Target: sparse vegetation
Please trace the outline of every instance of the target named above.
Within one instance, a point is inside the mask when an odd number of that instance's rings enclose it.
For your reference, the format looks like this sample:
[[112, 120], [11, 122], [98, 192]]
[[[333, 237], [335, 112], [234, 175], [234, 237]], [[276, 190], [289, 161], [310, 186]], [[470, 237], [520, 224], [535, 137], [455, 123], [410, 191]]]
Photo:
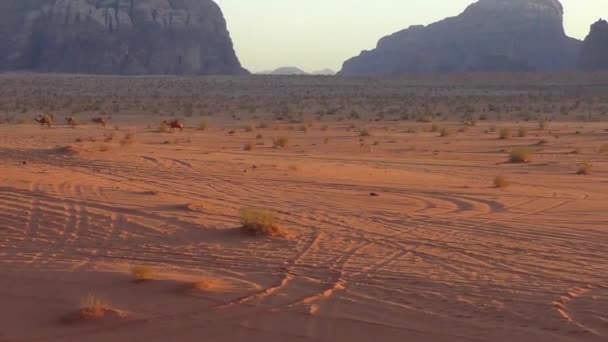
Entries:
[[273, 145], [276, 147], [284, 148], [288, 146], [289, 142], [289, 140], [287, 137], [283, 136], [281, 137], [280, 137], [273, 139]]
[[577, 174], [582, 175], [586, 175], [590, 174], [592, 169], [592, 165], [588, 163], [582, 163], [578, 165], [578, 167]]
[[508, 139], [512, 137], [512, 133], [510, 128], [501, 128], [499, 132], [499, 138], [502, 139]]
[[207, 130], [208, 126], [208, 121], [206, 120], [201, 120], [198, 125], [196, 130], [203, 131]]
[[367, 128], [361, 128], [359, 132], [359, 136], [363, 137], [367, 137], [371, 136], [371, 133], [369, 129]]
[[440, 131], [440, 137], [448, 137], [452, 135], [453, 133], [450, 129], [446, 128], [442, 128]]
[[283, 237], [286, 236], [286, 232], [283, 228], [276, 224], [274, 216], [270, 211], [263, 209], [245, 208], [241, 210], [240, 215], [241, 228], [243, 232], [252, 235], [275, 236], [279, 236]]
[[524, 148], [518, 148], [514, 150], [510, 153], [509, 160], [509, 162], [514, 163], [527, 163], [531, 162], [531, 158], [533, 153], [531, 149], [526, 147], [522, 147]]
[[134, 134], [130, 132], [128, 133], [126, 133], [124, 137], [120, 140], [120, 145], [124, 147], [127, 146], [131, 145], [134, 143], [135, 139]]
[[156, 273], [156, 271], [154, 268], [147, 266], [135, 266], [131, 267], [130, 272], [134, 280], [134, 281], [139, 282], [153, 280]]
[[528, 134], [528, 129], [525, 127], [519, 127], [518, 130], [518, 137], [526, 137]]
[[505, 188], [511, 185], [509, 181], [506, 177], [502, 176], [497, 176], [496, 178], [495, 176], [493, 183], [496, 188]]

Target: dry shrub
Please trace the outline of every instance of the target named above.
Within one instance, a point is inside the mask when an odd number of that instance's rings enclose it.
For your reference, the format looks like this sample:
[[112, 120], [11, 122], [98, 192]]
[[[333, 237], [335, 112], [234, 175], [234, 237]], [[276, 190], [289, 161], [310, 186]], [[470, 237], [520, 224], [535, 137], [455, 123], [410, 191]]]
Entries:
[[128, 316], [126, 312], [121, 311], [114, 308], [108, 303], [97, 296], [93, 295], [89, 295], [81, 299], [79, 309], [75, 312], [69, 314], [63, 317], [63, 322], [68, 324], [79, 323], [83, 323], [88, 321], [97, 320], [110, 316], [121, 318]]
[[110, 147], [106, 145], [101, 145], [100, 147], [99, 145], [98, 151], [102, 152], [106, 152], [110, 151]]
[[499, 138], [502, 139], [508, 139], [512, 137], [512, 133], [510, 128], [501, 128], [499, 132]]
[[526, 137], [528, 134], [528, 129], [525, 127], [519, 127], [518, 130], [518, 137]]
[[208, 128], [208, 124], [207, 120], [201, 120], [198, 125], [197, 130], [204, 131]]
[[286, 237], [286, 232], [283, 228], [276, 224], [273, 214], [269, 211], [264, 209], [243, 208], [240, 213], [241, 230], [246, 233], [252, 235], [277, 236]]
[[256, 139], [260, 140], [258, 139], [263, 139], [263, 135], [261, 134], [257, 134], [256, 137]]
[[493, 183], [496, 188], [505, 188], [509, 186], [510, 184], [509, 180], [506, 177], [502, 176], [497, 176], [496, 178], [495, 176]]
[[135, 266], [131, 267], [130, 272], [134, 280], [134, 281], [139, 282], [151, 280], [153, 280], [156, 273], [155, 269], [151, 267], [147, 266]]
[[227, 284], [223, 281], [219, 279], [203, 278], [191, 283], [191, 289], [203, 292], [210, 292], [222, 290], [227, 288]]
[[115, 133], [113, 132], [108, 133], [110, 134], [104, 134], [105, 137], [104, 142], [109, 142], [113, 141], [115, 137]]
[[105, 314], [107, 310], [112, 307], [100, 297], [90, 294], [80, 300], [80, 308], [81, 318], [86, 319], [97, 319], [102, 318]]
[[452, 135], [453, 133], [450, 129], [446, 128], [442, 128], [440, 131], [440, 137], [448, 137]]
[[538, 141], [537, 145], [544, 145], [548, 143], [548, 140], [546, 139], [540, 139], [542, 140]]
[[367, 137], [371, 136], [371, 133], [369, 129], [365, 128], [364, 128], [359, 131], [359, 136], [363, 137]]
[[124, 147], [125, 146], [132, 145], [134, 142], [134, 134], [129, 132], [130, 133], [125, 134], [125, 135], [120, 141], [120, 145]]
[[276, 147], [286, 148], [289, 143], [289, 139], [288, 138], [283, 136], [284, 137], [280, 137], [273, 139], [273, 145]]
[[255, 148], [253, 144], [251, 143], [246, 143], [243, 148], [243, 150], [248, 151], [250, 151], [254, 149]]
[[519, 148], [511, 152], [509, 158], [509, 162], [514, 163], [527, 163], [531, 162], [532, 150], [529, 148], [524, 148], [526, 147], [522, 148]]
[[439, 130], [439, 125], [437, 124], [432, 124], [430, 131], [431, 132], [438, 132]]
[[578, 169], [577, 174], [582, 175], [587, 175], [591, 173], [592, 165], [588, 163], [582, 163], [578, 165]]

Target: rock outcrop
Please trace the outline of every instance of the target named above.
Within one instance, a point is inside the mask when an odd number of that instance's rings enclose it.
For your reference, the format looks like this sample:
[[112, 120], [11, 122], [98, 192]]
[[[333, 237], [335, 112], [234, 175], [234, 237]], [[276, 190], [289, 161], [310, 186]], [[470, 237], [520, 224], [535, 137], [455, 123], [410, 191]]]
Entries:
[[248, 73], [241, 66], [235, 54], [222, 12], [213, 0], [2, 0], [0, 4], [0, 70], [26, 70], [46, 72], [108, 74], [170, 74], [191, 75], [214, 74], [239, 74]]
[[362, 52], [360, 56], [352, 58], [344, 63], [341, 75], [397, 75], [413, 73], [459, 72], [464, 71], [558, 71], [575, 69], [580, 48], [580, 41], [567, 37], [564, 32], [563, 23], [563, 8], [559, 0], [480, 0], [470, 6], [459, 16], [448, 18], [427, 26], [414, 26], [381, 39], [374, 50]]
[[584, 40], [579, 60], [579, 69], [586, 71], [593, 71], [608, 70], [608, 22], [605, 20], [600, 20], [592, 25], [589, 35]]

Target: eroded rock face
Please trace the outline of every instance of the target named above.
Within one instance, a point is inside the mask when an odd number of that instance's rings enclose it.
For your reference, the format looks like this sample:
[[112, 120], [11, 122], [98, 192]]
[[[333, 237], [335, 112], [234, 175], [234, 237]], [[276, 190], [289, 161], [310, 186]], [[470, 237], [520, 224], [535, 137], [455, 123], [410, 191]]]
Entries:
[[112, 74], [239, 74], [246, 73], [238, 61], [220, 8], [211, 0], [1, 0], [0, 5], [0, 70], [29, 70], [45, 72]]
[[346, 61], [340, 74], [345, 75], [396, 75], [412, 73], [454, 72], [467, 71], [557, 71], [575, 69], [581, 42], [565, 35], [563, 27], [563, 9], [559, 0], [480, 0], [470, 6], [459, 16], [448, 18], [427, 26], [414, 26], [381, 39], [375, 50], [362, 52], [359, 56]]
[[593, 71], [608, 70], [608, 22], [605, 20], [600, 20], [592, 25], [590, 32], [584, 41], [579, 60], [579, 69], [587, 71]]

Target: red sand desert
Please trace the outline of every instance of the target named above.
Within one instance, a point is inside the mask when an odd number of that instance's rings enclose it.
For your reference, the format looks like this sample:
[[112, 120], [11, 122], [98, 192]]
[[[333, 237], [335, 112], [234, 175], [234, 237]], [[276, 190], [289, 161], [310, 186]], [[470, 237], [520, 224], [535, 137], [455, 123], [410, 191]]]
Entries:
[[[9, 76], [0, 88], [8, 107], [15, 99], [10, 87], [27, 100], [71, 96], [71, 103], [59, 102], [51, 129], [35, 124], [36, 104], [0, 126], [0, 341], [434, 341], [522, 341], [539, 342], [608, 341], [608, 144], [608, 125], [601, 113], [587, 121], [578, 117], [586, 108], [561, 116], [558, 109], [585, 97], [586, 87], [528, 121], [516, 117], [517, 109], [501, 115], [479, 109], [491, 100], [505, 98], [500, 106], [516, 101], [511, 92], [540, 90], [519, 84], [491, 89], [489, 96], [466, 82], [449, 87], [449, 96], [429, 84], [415, 90], [410, 114], [423, 109], [414, 97], [438, 90], [437, 107], [451, 100], [474, 104], [474, 116], [488, 114], [489, 118], [465, 125], [460, 114], [449, 113], [433, 121], [402, 118], [389, 110], [401, 94], [391, 95], [380, 119], [374, 90], [399, 91], [415, 84], [370, 86], [365, 81], [304, 85], [310, 78], [261, 78], [248, 81], [217, 78], [215, 87], [228, 87], [227, 82], [237, 82], [240, 96], [223, 99], [206, 80], [205, 91], [191, 93], [205, 101], [207, 129], [199, 130], [199, 113], [186, 117], [178, 107], [173, 115], [187, 124], [183, 132], [159, 129], [159, 121], [169, 118], [165, 106], [178, 106], [168, 94], [157, 113], [122, 109], [104, 129], [90, 122], [103, 109], [83, 110], [77, 115], [81, 124], [71, 129], [62, 120], [79, 98], [111, 97], [112, 89], [127, 89], [122, 79]], [[271, 212], [286, 236], [254, 236], [242, 234], [239, 214], [243, 208], [263, 208]], [[331, 102], [334, 95], [339, 99], [368, 97], [354, 115], [342, 107], [335, 116], [319, 115], [308, 101]], [[272, 107], [286, 104], [303, 107], [301, 124], [278, 119]], [[509, 153], [525, 146], [533, 154], [529, 163], [508, 163]], [[590, 92], [594, 109], [607, 104], [606, 94]], [[151, 81], [143, 79], [134, 83], [132, 97], [139, 97]], [[299, 102], [287, 100], [305, 93], [302, 87], [322, 89]], [[241, 106], [239, 101], [259, 101], [254, 114]], [[170, 79], [155, 81], [169, 88], [183, 81]], [[543, 125], [538, 118], [555, 109], [555, 115]], [[512, 131], [507, 139], [499, 139], [500, 129], [506, 127]], [[286, 147], [274, 146], [278, 137], [286, 137]], [[506, 182], [497, 188], [493, 181], [500, 175]], [[583, 163], [590, 165], [587, 174], [578, 174]], [[322, 85], [338, 90], [327, 96]], [[105, 82], [119, 84], [98, 89]]]

